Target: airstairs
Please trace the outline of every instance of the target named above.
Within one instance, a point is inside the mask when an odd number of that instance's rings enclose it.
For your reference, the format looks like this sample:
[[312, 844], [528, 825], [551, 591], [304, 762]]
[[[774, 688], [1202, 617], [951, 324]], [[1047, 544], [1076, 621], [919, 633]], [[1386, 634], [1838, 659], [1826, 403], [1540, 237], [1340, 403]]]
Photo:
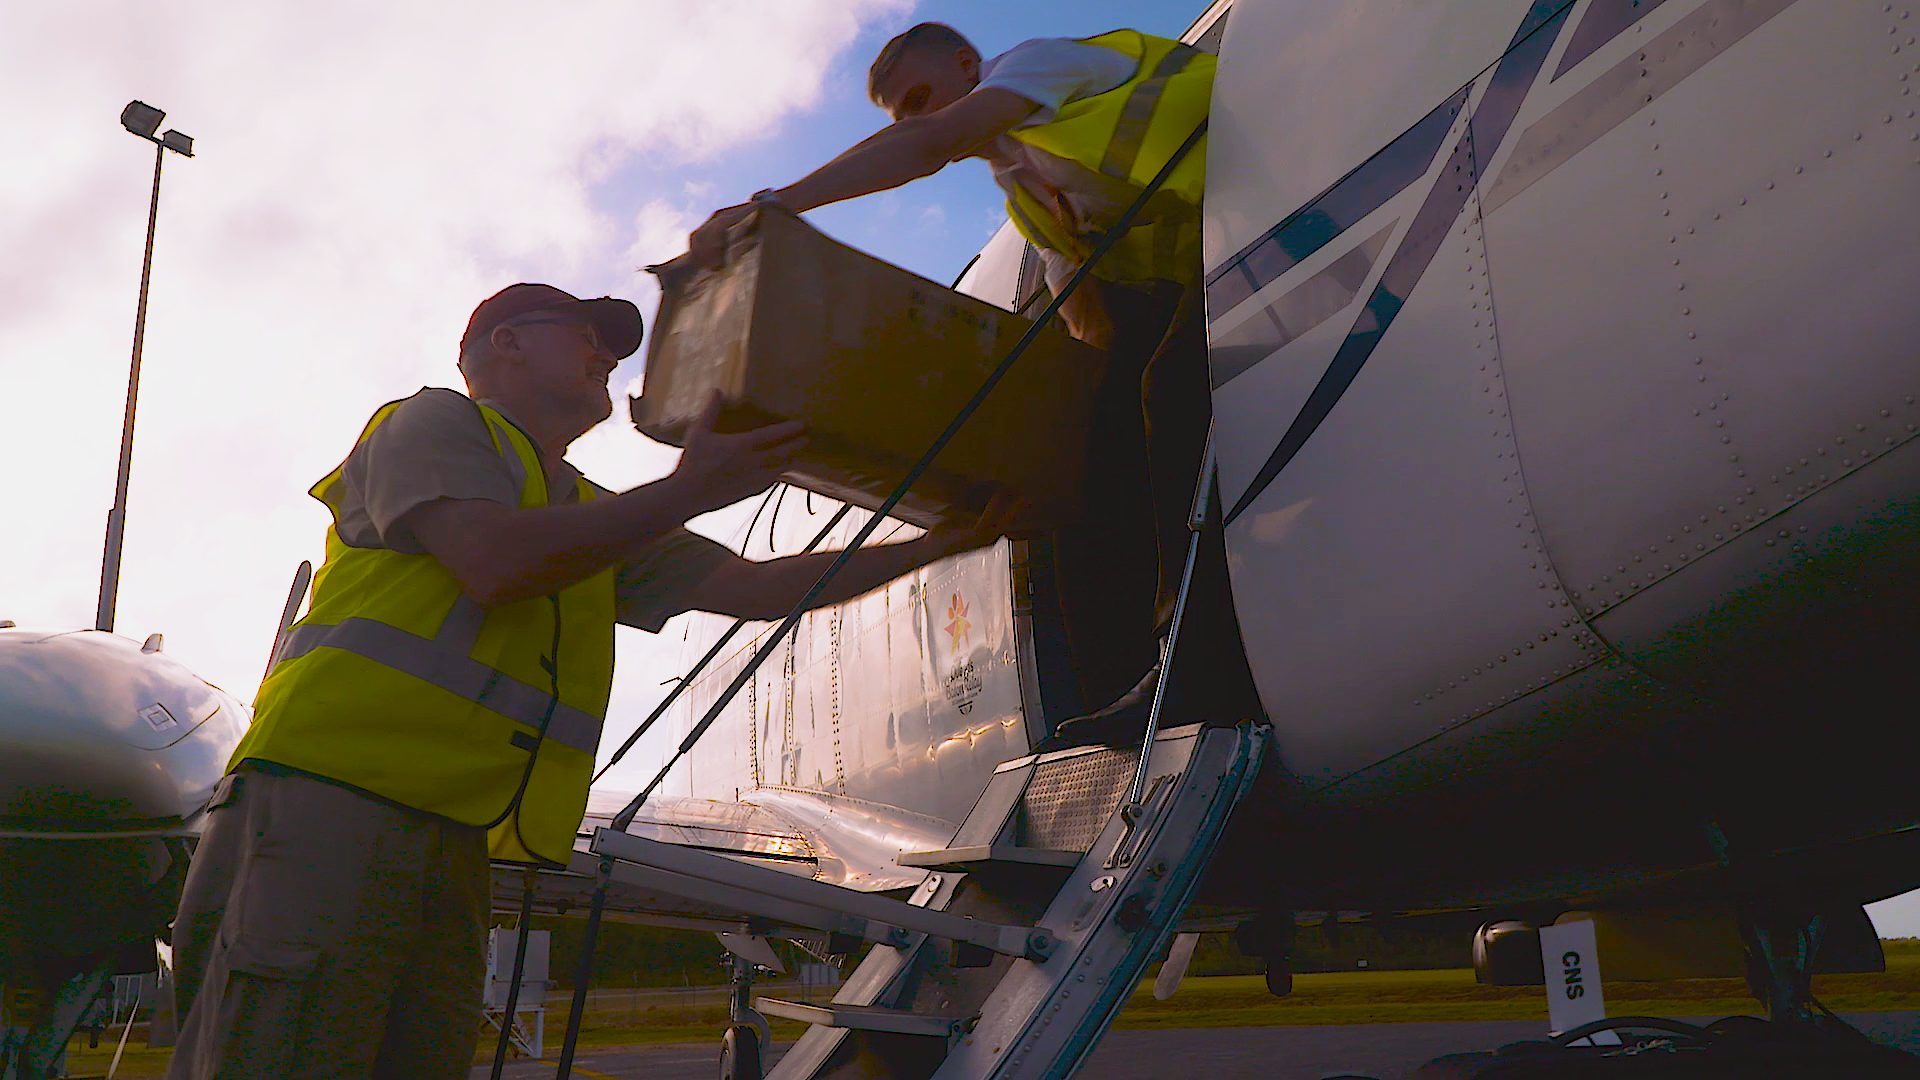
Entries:
[[[858, 1077], [1052, 1077], [1069, 1075], [1084, 1061], [1172, 930], [1218, 841], [1229, 813], [1250, 787], [1266, 748], [1266, 728], [1245, 724], [1235, 727], [1188, 726], [1159, 732], [1142, 763], [1139, 748], [1084, 747], [1028, 756], [1000, 765], [947, 849], [900, 853], [896, 863], [928, 872], [908, 899], [863, 893], [734, 858], [601, 828], [567, 874], [581, 903], [602, 883], [630, 911], [644, 910], [649, 921], [710, 928], [722, 924], [768, 937], [829, 937], [845, 946], [861, 940], [875, 945], [830, 1003], [813, 1005], [755, 997], [752, 1010], [812, 1025], [768, 1075], [775, 1078]], [[735, 1054], [727, 1071], [734, 1080], [758, 1078], [758, 1053]], [[563, 881], [550, 879], [541, 890], [551, 905]], [[758, 1014], [741, 1008], [735, 1021], [757, 1027]]]

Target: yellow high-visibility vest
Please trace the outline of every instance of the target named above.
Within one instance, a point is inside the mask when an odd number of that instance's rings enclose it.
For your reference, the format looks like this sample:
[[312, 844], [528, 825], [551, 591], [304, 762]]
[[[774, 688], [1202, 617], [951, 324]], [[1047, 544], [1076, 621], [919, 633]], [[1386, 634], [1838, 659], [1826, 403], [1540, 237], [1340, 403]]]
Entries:
[[[502, 861], [565, 863], [573, 852], [610, 694], [615, 616], [614, 567], [557, 593], [486, 609], [465, 595], [454, 576], [434, 556], [348, 546], [329, 525], [325, 563], [314, 576], [311, 609], [286, 634], [256, 701], [253, 724], [231, 758], [229, 769], [249, 760], [269, 762], [326, 778], [401, 805], [489, 831], [490, 857]], [[531, 439], [491, 406], [476, 405], [494, 444], [520, 483], [520, 508], [548, 505], [546, 475]], [[378, 409], [359, 438], [362, 443], [402, 402]], [[344, 464], [311, 489], [317, 499], [342, 480]], [[579, 481], [580, 499], [594, 498], [590, 484]]]
[[[1083, 39], [1080, 43], [1114, 49], [1136, 61], [1134, 76], [1113, 90], [1066, 104], [1052, 121], [1008, 132], [1012, 138], [1143, 190], [1208, 114], [1217, 59], [1182, 43], [1130, 30], [1119, 30]], [[1191, 284], [1199, 279], [1201, 233], [1199, 212], [1205, 185], [1206, 135], [1202, 135], [1143, 209], [1136, 223], [1092, 269], [1094, 275], [1126, 284], [1162, 279]], [[1007, 182], [1007, 211], [1016, 228], [1032, 243], [1084, 262], [1111, 221], [1082, 222], [1078, 230], [1021, 184]]]

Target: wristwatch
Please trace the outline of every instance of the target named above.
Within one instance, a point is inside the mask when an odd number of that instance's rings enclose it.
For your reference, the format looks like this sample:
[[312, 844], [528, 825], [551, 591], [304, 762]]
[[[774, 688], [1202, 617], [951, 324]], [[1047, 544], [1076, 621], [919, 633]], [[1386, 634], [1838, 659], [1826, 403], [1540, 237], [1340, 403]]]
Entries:
[[785, 210], [789, 209], [778, 199], [776, 189], [770, 188], [764, 188], [751, 195], [749, 202], [758, 205], [770, 205]]

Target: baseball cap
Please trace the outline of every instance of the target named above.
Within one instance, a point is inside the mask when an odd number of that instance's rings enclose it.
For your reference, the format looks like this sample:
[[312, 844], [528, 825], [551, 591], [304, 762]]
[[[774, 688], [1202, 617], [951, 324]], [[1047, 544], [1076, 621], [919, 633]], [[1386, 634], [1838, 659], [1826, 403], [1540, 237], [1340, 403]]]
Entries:
[[642, 318], [636, 306], [629, 301], [608, 297], [583, 300], [548, 284], [518, 283], [501, 290], [476, 306], [461, 340], [461, 352], [465, 355], [470, 345], [487, 337], [495, 328], [509, 320], [536, 313], [574, 314], [591, 322], [603, 344], [619, 359], [625, 359], [640, 347], [644, 330]]

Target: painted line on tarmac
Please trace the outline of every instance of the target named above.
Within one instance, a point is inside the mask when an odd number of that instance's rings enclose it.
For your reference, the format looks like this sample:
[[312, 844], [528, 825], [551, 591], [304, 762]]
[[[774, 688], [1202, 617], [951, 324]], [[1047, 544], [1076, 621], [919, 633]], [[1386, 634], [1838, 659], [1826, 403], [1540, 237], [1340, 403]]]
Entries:
[[[619, 1080], [609, 1074], [599, 1072], [582, 1067], [577, 1064], [572, 1069], [574, 1074], [586, 1077], [590, 1080]], [[537, 1059], [526, 1063], [543, 1065], [557, 1069], [559, 1063], [547, 1061], [543, 1059]]]

